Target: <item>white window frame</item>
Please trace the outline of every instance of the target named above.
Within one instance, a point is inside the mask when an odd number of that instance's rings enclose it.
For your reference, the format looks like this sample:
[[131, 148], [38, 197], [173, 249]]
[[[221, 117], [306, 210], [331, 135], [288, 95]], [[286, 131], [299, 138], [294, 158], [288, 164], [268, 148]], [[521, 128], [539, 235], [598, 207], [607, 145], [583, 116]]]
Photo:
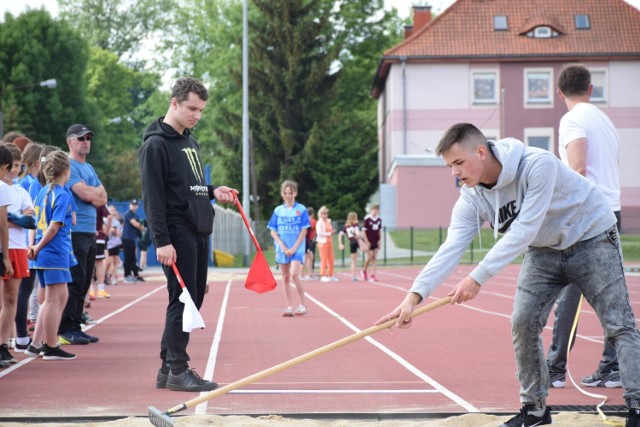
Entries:
[[598, 97], [593, 95], [593, 91], [591, 96], [590, 101], [594, 103], [607, 103], [608, 87], [608, 76], [607, 69], [605, 68], [594, 67], [589, 69], [592, 76], [592, 85], [593, 83], [593, 76], [596, 74], [602, 74], [602, 96]]
[[[499, 86], [499, 72], [495, 69], [472, 69], [471, 72], [471, 85], [470, 83], [472, 105], [489, 105], [494, 106], [499, 104], [500, 91]], [[477, 99], [475, 88], [476, 81], [483, 77], [487, 80], [491, 78], [492, 74], [494, 87], [492, 99], [487, 98]]]
[[[523, 78], [524, 103], [526, 108], [552, 108], [554, 103], [554, 75], [552, 68], [525, 68]], [[531, 79], [535, 79], [540, 81], [547, 80], [546, 85], [546, 97], [530, 97], [529, 84]]]
[[555, 129], [552, 127], [542, 127], [538, 128], [524, 128], [524, 141], [526, 146], [529, 146], [529, 139], [533, 137], [544, 137], [549, 139], [548, 147], [545, 148], [550, 152], [554, 153], [555, 141]]

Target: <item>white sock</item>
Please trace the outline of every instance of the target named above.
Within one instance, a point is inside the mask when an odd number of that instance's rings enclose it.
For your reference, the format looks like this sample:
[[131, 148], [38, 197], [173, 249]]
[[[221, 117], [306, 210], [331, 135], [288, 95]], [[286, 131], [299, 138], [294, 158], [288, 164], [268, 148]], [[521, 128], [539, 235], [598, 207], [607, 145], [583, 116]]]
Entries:
[[105, 289], [105, 287], [104, 283], [100, 283], [99, 285], [98, 283], [98, 290], [100, 291]]
[[29, 343], [30, 338], [28, 336], [26, 337], [17, 337], [16, 339], [16, 343], [20, 345], [25, 345]]

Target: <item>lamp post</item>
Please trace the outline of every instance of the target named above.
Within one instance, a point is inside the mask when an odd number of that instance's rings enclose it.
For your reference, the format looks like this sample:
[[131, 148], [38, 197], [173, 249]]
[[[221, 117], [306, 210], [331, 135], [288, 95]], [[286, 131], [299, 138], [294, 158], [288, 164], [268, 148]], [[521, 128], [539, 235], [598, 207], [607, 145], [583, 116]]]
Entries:
[[4, 95], [9, 92], [37, 86], [44, 87], [50, 89], [56, 88], [57, 84], [57, 79], [48, 79], [39, 82], [30, 84], [15, 86], [10, 90], [4, 91], [0, 90], [0, 137], [4, 137], [4, 122], [3, 107]]

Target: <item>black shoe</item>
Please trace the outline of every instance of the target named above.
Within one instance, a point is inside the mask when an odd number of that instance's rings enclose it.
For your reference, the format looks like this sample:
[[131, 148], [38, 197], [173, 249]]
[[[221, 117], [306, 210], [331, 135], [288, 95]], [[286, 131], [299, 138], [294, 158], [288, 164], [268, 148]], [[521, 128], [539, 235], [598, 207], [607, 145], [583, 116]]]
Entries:
[[29, 357], [38, 357], [43, 355], [42, 350], [43, 350], [43, 346], [39, 347], [35, 347], [33, 343], [31, 343], [25, 351], [24, 354]]
[[0, 360], [1, 360], [6, 364], [15, 364], [18, 362], [17, 361], [10, 352], [7, 344], [4, 344], [0, 345]]
[[28, 348], [31, 345], [32, 341], [30, 337], [29, 340], [27, 344], [20, 344], [16, 342], [15, 351], [20, 353], [24, 353]]
[[550, 408], [547, 406], [544, 413], [542, 417], [538, 417], [527, 412], [533, 408], [529, 407], [532, 405], [525, 405], [520, 409], [520, 413], [503, 424], [499, 427], [531, 427], [543, 425], [547, 425], [552, 423]]
[[97, 343], [99, 340], [99, 338], [88, 334], [83, 331], [77, 331], [78, 335], [84, 338], [89, 340], [90, 343]]
[[161, 389], [163, 389], [167, 387], [167, 382], [169, 374], [170, 373], [163, 373], [161, 368], [160, 370], [159, 368], [156, 381], [156, 388]]
[[640, 408], [629, 408], [629, 413], [627, 417], [625, 427], [640, 427]]
[[50, 347], [44, 344], [42, 348], [44, 353], [43, 360], [72, 360], [76, 358], [76, 356], [63, 350], [59, 345], [55, 347]]
[[171, 371], [168, 376], [165, 388], [176, 391], [192, 391], [196, 392], [211, 391], [217, 388], [217, 383], [202, 379], [193, 369], [188, 369], [180, 375], [175, 375]]
[[143, 277], [139, 276], [136, 276], [135, 279], [137, 282], [146, 282], [146, 281]]

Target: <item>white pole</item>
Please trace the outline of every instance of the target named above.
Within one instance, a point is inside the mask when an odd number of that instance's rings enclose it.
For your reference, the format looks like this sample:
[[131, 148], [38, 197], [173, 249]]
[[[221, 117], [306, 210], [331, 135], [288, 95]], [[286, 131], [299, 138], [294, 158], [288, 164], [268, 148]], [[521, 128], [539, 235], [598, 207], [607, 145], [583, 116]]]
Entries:
[[[243, 156], [242, 161], [243, 169], [242, 202], [243, 208], [247, 216], [250, 218], [249, 183], [249, 115], [248, 111], [249, 101], [248, 78], [248, 0], [243, 0], [243, 57], [242, 64], [243, 86], [243, 110], [242, 117], [243, 139], [242, 143], [243, 151]], [[245, 233], [244, 258], [244, 265], [249, 266], [250, 244], [250, 236]]]

